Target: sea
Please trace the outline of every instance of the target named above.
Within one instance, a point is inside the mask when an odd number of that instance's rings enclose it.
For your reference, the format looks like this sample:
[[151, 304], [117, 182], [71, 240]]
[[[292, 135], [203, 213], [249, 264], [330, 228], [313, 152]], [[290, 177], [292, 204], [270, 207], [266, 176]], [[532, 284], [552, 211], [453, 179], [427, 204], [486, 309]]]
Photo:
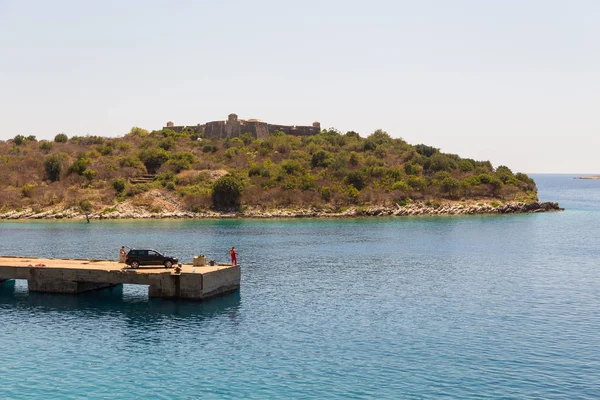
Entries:
[[228, 261], [228, 249], [235, 245], [242, 272], [240, 291], [203, 302], [148, 299], [146, 286], [130, 285], [76, 295], [28, 293], [26, 280], [0, 283], [0, 399], [559, 399], [600, 399], [600, 180], [576, 180], [573, 175], [532, 175], [538, 184], [540, 201], [558, 201], [565, 211], [549, 213], [436, 217], [383, 217], [347, 219], [191, 220], [13, 221], [0, 221], [0, 255], [117, 259], [120, 246], [156, 248], [188, 262], [198, 253], [219, 261]]

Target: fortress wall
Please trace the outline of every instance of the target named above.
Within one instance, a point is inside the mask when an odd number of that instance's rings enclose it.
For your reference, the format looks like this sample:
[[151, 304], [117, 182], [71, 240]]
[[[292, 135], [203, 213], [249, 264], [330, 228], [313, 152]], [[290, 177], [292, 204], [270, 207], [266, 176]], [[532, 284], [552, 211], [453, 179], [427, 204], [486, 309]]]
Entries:
[[317, 127], [311, 126], [290, 126], [269, 124], [269, 130], [271, 133], [277, 130], [281, 131], [287, 134], [295, 135], [300, 136], [309, 136], [318, 134], [321, 130]]
[[292, 128], [291, 133], [291, 134], [299, 136], [310, 136], [318, 134], [320, 131], [320, 129], [316, 127], [310, 126], [297, 126]]
[[186, 127], [184, 126], [173, 126], [169, 127], [163, 127], [163, 129], [168, 129], [179, 133], [183, 131]]
[[265, 122], [261, 122], [256, 124], [256, 133], [255, 138], [265, 139], [269, 137], [269, 131], [268, 124], [264, 123]]
[[240, 121], [227, 121], [225, 125], [225, 137], [239, 137], [241, 134], [241, 125]]
[[290, 134], [292, 126], [277, 125], [273, 124], [268, 124], [268, 128], [270, 133], [272, 133], [276, 131], [281, 131], [287, 134]]
[[225, 134], [225, 121], [215, 121], [206, 123], [204, 130], [204, 138], [223, 138]]
[[312, 126], [296, 126], [273, 124], [269, 124], [261, 121], [255, 120], [248, 121], [244, 120], [238, 120], [236, 114], [230, 114], [227, 121], [216, 121], [208, 122], [204, 125], [188, 126], [168, 126], [164, 128], [180, 132], [187, 128], [197, 133], [204, 133], [204, 138], [230, 138], [239, 137], [242, 133], [250, 132], [254, 138], [268, 138], [270, 134], [278, 130], [290, 135], [303, 136], [317, 135], [320, 131], [320, 124], [316, 123]]
[[246, 133], [251, 133], [254, 138], [268, 138], [269, 134], [268, 126], [266, 123], [258, 121], [241, 121], [241, 134]]

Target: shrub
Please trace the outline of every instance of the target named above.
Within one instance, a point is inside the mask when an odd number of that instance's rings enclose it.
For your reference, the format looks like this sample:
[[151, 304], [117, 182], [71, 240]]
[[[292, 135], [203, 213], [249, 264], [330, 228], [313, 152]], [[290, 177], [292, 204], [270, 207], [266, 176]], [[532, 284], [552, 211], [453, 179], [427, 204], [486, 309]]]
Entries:
[[410, 188], [407, 183], [402, 180], [396, 182], [392, 185], [391, 189], [395, 191], [407, 192], [411, 189]]
[[514, 179], [515, 179], [515, 177], [513, 173], [508, 167], [504, 166], [499, 166], [496, 170], [496, 176], [504, 183], [506, 183]]
[[91, 202], [88, 200], [83, 200], [79, 202], [79, 205], [82, 211], [86, 213], [91, 212], [93, 208]]
[[204, 145], [202, 149], [203, 152], [206, 153], [214, 153], [218, 151], [218, 147], [213, 145]]
[[119, 160], [119, 166], [123, 168], [127, 167], [134, 168], [138, 168], [143, 167], [143, 163], [139, 160], [135, 158], [131, 157], [124, 157]]
[[427, 181], [422, 177], [412, 176], [412, 175], [408, 177], [407, 184], [412, 188], [416, 190], [421, 191], [425, 190], [427, 186]]
[[360, 162], [360, 158], [358, 154], [354, 151], [350, 153], [350, 156], [348, 161], [351, 166], [358, 166]]
[[460, 188], [460, 182], [456, 179], [451, 177], [447, 177], [442, 180], [442, 186], [445, 191], [451, 195], [457, 195]]
[[240, 135], [240, 139], [243, 141], [244, 145], [248, 145], [252, 143], [255, 140], [252, 134], [253, 133], [247, 132]]
[[149, 172], [154, 172], [164, 164], [169, 158], [169, 153], [165, 150], [161, 148], [150, 148], [143, 150], [139, 153], [138, 158], [142, 161]]
[[190, 152], [181, 152], [172, 155], [167, 164], [173, 166], [176, 172], [180, 172], [181, 171], [190, 169], [196, 157]]
[[63, 133], [60, 133], [55, 136], [54, 141], [58, 143], [66, 143], [68, 139], [68, 137], [67, 135]]
[[167, 137], [160, 142], [158, 146], [159, 147], [167, 151], [175, 147], [176, 143], [174, 139], [171, 137]]
[[381, 129], [377, 129], [377, 130], [367, 137], [367, 141], [370, 141], [376, 144], [376, 145], [380, 145], [389, 144], [392, 140], [389, 134]]
[[346, 176], [346, 183], [349, 185], [353, 186], [358, 191], [362, 189], [366, 186], [366, 182], [364, 174], [360, 171], [350, 171]]
[[296, 190], [297, 186], [297, 185], [294, 179], [289, 177], [283, 182], [283, 183], [281, 186], [282, 189], [287, 190]]
[[93, 180], [93, 178], [97, 175], [97, 171], [92, 169], [85, 169], [82, 173], [81, 175], [83, 176], [89, 181]]
[[44, 161], [44, 168], [46, 175], [47, 179], [54, 182], [60, 180], [63, 164], [63, 157], [57, 154], [52, 154], [47, 157]]
[[315, 184], [316, 178], [309, 174], [305, 174], [307, 175], [304, 175], [300, 178], [299, 187], [302, 191], [310, 190], [315, 188]]
[[156, 180], [157, 180], [162, 183], [164, 187], [168, 182], [172, 182], [176, 181], [177, 177], [175, 173], [174, 172], [169, 170], [161, 173], [156, 176]]
[[33, 142], [37, 142], [37, 139], [35, 135], [30, 135], [26, 137], [26, 140], [29, 141]]
[[86, 158], [83, 154], [79, 154], [77, 159], [68, 169], [68, 174], [75, 173], [79, 174], [77, 175], [82, 175], [83, 173], [87, 168], [91, 160], [88, 158]]
[[113, 188], [116, 192], [118, 194], [122, 193], [124, 191], [126, 184], [125, 180], [121, 178], [118, 178], [114, 180], [112, 184]]
[[474, 170], [474, 167], [471, 161], [464, 159], [459, 161], [458, 166], [459, 170], [463, 172], [469, 172]]
[[351, 184], [347, 186], [346, 190], [346, 194], [350, 199], [350, 200], [354, 202], [357, 200], [360, 193], [359, 194], [359, 189], [358, 189], [353, 185]]
[[280, 165], [281, 168], [286, 174], [291, 175], [299, 173], [302, 169], [302, 166], [299, 161], [295, 160], [284, 160]]
[[371, 151], [376, 149], [377, 148], [377, 144], [375, 141], [368, 139], [363, 143], [363, 150], [366, 151]]
[[320, 191], [321, 197], [324, 201], [329, 202], [331, 199], [332, 192], [330, 187], [321, 187]]
[[417, 153], [422, 155], [426, 157], [430, 157], [434, 154], [439, 152], [439, 149], [429, 146], [422, 144], [418, 144], [414, 146], [414, 147]]
[[34, 192], [35, 186], [34, 184], [24, 184], [21, 189], [21, 193], [22, 197], [30, 198], [32, 197]]
[[39, 145], [40, 152], [41, 151], [48, 153], [52, 148], [52, 143], [47, 141], [42, 141]]
[[213, 186], [213, 192], [212, 196], [213, 200], [213, 206], [216, 208], [238, 206], [243, 188], [243, 183], [236, 177], [230, 174], [223, 176], [216, 181]]
[[139, 127], [132, 127], [129, 133], [130, 135], [144, 137], [142, 136], [146, 136], [150, 133], [147, 130]]
[[26, 139], [23, 135], [17, 134], [13, 139], [13, 143], [18, 146], [22, 145], [25, 143]]
[[404, 170], [407, 175], [417, 175], [420, 173], [421, 169], [422, 168], [418, 165], [411, 163], [408, 163], [404, 164]]
[[324, 150], [318, 150], [312, 154], [311, 162], [311, 166], [314, 168], [319, 167], [326, 167], [332, 162], [332, 158], [330, 153]]
[[167, 182], [166, 186], [164, 187], [168, 190], [173, 191], [176, 189], [176, 186], [174, 182]]
[[429, 160], [426, 160], [425, 165], [424, 163], [424, 168], [433, 171], [449, 171], [455, 166], [455, 162], [451, 158], [444, 154], [440, 153], [436, 153], [431, 156]]
[[114, 148], [114, 144], [111, 142], [105, 144], [104, 145], [98, 146], [97, 150], [101, 155], [106, 156], [112, 155]]

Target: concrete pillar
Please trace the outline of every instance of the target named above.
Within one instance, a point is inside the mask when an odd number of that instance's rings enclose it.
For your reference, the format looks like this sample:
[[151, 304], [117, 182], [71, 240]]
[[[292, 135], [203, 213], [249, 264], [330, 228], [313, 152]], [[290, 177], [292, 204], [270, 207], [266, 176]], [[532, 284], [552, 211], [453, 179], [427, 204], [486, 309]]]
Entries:
[[148, 297], [174, 298], [201, 299], [205, 297], [203, 291], [203, 274], [186, 274], [183, 280], [181, 275], [173, 274], [152, 276], [148, 292]]

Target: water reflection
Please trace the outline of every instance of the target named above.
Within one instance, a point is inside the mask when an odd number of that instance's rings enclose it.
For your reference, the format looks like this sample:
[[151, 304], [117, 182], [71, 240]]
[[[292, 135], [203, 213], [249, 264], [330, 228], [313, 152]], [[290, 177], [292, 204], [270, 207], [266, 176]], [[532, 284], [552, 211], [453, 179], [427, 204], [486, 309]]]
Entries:
[[241, 299], [239, 291], [211, 299], [200, 301], [179, 300], [148, 298], [143, 296], [124, 294], [123, 285], [101, 290], [87, 292], [76, 295], [28, 292], [23, 290], [23, 286], [12, 280], [0, 282], [0, 307], [5, 308], [9, 307], [30, 313], [39, 313], [56, 312], [74, 314], [78, 317], [90, 319], [100, 319], [108, 315], [125, 317], [127, 321], [132, 321], [135, 326], [142, 324], [148, 326], [156, 323], [161, 324], [170, 319], [194, 319], [198, 321], [223, 317], [235, 318], [239, 310]]

